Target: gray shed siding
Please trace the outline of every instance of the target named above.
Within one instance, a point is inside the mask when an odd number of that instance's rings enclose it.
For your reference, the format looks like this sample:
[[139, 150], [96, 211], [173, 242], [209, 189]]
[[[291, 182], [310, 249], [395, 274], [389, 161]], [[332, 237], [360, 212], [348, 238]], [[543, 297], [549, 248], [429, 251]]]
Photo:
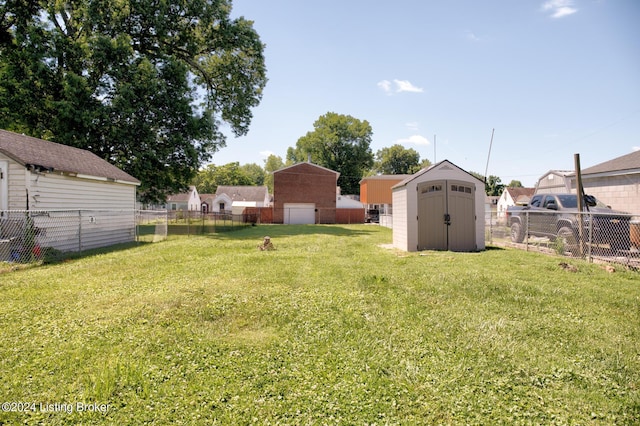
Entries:
[[409, 246], [408, 226], [407, 219], [408, 204], [407, 190], [395, 189], [392, 192], [393, 218], [392, 226], [393, 232], [393, 246], [399, 248], [406, 250]]

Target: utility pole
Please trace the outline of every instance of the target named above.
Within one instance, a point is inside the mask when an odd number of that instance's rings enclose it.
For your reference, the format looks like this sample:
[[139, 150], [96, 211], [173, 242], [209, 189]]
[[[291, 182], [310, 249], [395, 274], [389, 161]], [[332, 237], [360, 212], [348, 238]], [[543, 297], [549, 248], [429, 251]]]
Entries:
[[583, 256], [584, 252], [583, 242], [584, 240], [584, 222], [583, 218], [584, 204], [584, 195], [583, 186], [581, 173], [580, 158], [580, 153], [574, 154], [574, 159], [576, 179], [577, 205], [578, 211], [578, 228], [579, 250], [581, 257]]

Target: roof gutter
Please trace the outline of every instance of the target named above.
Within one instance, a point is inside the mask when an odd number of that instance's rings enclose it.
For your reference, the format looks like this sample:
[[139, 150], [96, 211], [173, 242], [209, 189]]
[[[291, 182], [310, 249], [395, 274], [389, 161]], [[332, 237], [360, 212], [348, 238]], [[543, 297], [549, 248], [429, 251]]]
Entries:
[[101, 181], [106, 182], [111, 182], [115, 183], [133, 185], [138, 186], [141, 184], [138, 182], [125, 181], [119, 179], [103, 177], [96, 176], [84, 174], [74, 173], [67, 173], [68, 175], [73, 176], [84, 179]]

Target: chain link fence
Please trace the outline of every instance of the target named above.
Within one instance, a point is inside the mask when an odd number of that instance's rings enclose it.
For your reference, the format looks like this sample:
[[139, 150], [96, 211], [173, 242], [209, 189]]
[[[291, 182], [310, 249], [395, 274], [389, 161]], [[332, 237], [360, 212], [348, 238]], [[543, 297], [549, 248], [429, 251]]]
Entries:
[[23, 263], [41, 260], [48, 257], [55, 258], [64, 252], [75, 252], [127, 242], [134, 241], [136, 236], [136, 220], [134, 210], [121, 210], [117, 211], [109, 210], [54, 210], [41, 211], [37, 210], [21, 211], [0, 211], [0, 262], [19, 262]]
[[486, 244], [511, 246], [524, 249], [555, 253], [563, 256], [584, 258], [590, 261], [599, 260], [620, 263], [640, 267], [640, 218], [628, 214], [599, 212], [561, 213], [554, 211], [538, 211], [516, 210], [500, 217], [495, 212], [487, 213], [486, 224]]
[[165, 240], [168, 235], [168, 211], [164, 210], [159, 210], [155, 211], [151, 210], [140, 210], [136, 212], [136, 229], [137, 241], [142, 242], [159, 242]]
[[204, 213], [192, 211], [106, 210], [30, 210], [12, 211], [0, 211], [0, 262], [23, 263], [60, 259], [64, 257], [63, 253], [76, 252], [130, 242], [158, 242], [166, 239], [168, 235], [198, 235], [230, 231], [244, 228], [256, 222], [255, 218], [250, 215], [237, 215], [229, 213]]
[[[64, 252], [76, 252], [128, 242], [155, 242], [164, 240], [170, 235], [200, 235], [237, 230], [261, 222], [259, 211], [242, 214], [220, 213], [203, 213], [195, 211], [103, 210], [19, 211], [0, 211], [0, 262], [28, 262], [59, 258]], [[510, 215], [500, 216], [495, 212], [487, 212], [485, 240], [487, 244], [511, 246], [528, 250], [534, 250], [581, 258], [614, 262], [640, 267], [640, 217], [616, 213], [581, 213], [562, 214], [552, 211], [531, 212], [522, 210]], [[359, 216], [353, 222], [361, 223]]]
[[176, 210], [167, 212], [167, 235], [201, 235], [232, 231], [242, 229], [256, 223], [257, 220], [254, 215], [246, 214], [234, 214], [230, 212], [213, 212], [205, 213], [198, 211]]

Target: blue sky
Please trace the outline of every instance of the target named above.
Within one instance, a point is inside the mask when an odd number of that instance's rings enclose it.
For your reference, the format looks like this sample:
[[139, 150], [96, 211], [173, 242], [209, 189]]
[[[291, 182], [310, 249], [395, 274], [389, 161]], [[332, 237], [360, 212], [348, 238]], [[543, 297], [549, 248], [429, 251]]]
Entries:
[[270, 152], [285, 159], [287, 149], [313, 128], [314, 121], [329, 111], [369, 121], [373, 130], [372, 152], [397, 144], [414, 149], [432, 162], [446, 159], [464, 169], [485, 174], [492, 132], [495, 128], [487, 174], [500, 177], [504, 184], [514, 179], [532, 187], [539, 176], [553, 169], [572, 170], [575, 152], [580, 154], [583, 169], [640, 148], [640, 2], [635, 0], [454, 0], [443, 1], [405, 0], [383, 3], [360, 0], [325, 0], [319, 3], [294, 0], [233, 0], [233, 15], [251, 19], [264, 44], [268, 81], [260, 107], [255, 108], [249, 134], [239, 138], [228, 136], [227, 146], [215, 154], [212, 162], [219, 165], [234, 162], [263, 164]]

